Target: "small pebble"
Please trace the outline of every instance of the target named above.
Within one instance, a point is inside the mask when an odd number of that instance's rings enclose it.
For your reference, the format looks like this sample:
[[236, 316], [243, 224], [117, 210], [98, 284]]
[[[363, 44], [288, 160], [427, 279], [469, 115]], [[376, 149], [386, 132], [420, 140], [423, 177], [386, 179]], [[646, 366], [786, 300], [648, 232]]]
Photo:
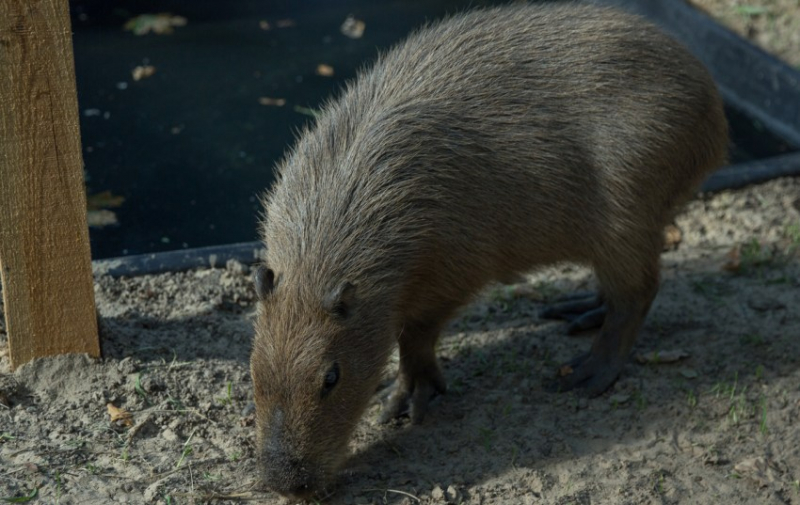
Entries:
[[446, 493], [448, 502], [453, 503], [458, 503], [460, 500], [461, 494], [455, 486], [451, 485], [447, 487]]

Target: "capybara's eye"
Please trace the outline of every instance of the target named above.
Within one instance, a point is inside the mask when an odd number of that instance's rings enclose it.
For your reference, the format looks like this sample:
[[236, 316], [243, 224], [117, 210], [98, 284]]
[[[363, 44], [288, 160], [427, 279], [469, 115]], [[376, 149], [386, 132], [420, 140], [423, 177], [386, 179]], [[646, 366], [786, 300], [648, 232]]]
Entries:
[[326, 373], [324, 378], [324, 382], [322, 390], [322, 397], [326, 396], [336, 385], [339, 379], [340, 371], [339, 367], [338, 362], [334, 362], [330, 369]]
[[254, 272], [253, 279], [257, 295], [262, 300], [266, 299], [270, 293], [274, 290], [275, 282], [275, 276], [274, 271], [261, 264]]

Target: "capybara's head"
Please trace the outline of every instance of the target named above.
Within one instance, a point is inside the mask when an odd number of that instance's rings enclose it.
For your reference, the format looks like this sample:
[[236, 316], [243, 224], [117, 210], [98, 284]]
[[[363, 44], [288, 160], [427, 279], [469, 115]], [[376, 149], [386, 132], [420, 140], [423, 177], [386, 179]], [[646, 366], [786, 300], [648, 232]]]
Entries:
[[328, 288], [301, 281], [301, 276], [291, 276], [262, 265], [254, 272], [254, 281], [259, 300], [255, 337], [251, 359], [251, 371], [254, 387], [257, 436], [261, 477], [265, 486], [283, 495], [295, 498], [306, 498], [323, 491], [331, 483], [347, 454], [348, 441], [382, 375], [387, 345], [372, 335], [374, 328], [363, 325], [357, 287], [344, 280]]

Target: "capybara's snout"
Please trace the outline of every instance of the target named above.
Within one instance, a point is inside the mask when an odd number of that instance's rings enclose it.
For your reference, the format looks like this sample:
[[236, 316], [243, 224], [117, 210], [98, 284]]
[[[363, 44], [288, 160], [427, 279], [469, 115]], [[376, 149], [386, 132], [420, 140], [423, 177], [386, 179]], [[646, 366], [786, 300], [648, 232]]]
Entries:
[[267, 488], [280, 494], [291, 498], [302, 499], [309, 498], [317, 492], [320, 483], [310, 465], [302, 459], [270, 444], [262, 450], [260, 466], [262, 485]]

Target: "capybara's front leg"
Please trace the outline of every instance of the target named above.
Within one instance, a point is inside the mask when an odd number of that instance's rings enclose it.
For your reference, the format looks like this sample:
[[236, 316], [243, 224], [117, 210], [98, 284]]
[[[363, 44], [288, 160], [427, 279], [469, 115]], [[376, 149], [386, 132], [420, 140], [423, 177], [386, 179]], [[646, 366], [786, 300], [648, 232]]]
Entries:
[[435, 353], [435, 347], [442, 324], [410, 322], [405, 325], [399, 339], [400, 366], [394, 389], [390, 395], [381, 416], [381, 422], [386, 422], [407, 414], [413, 424], [420, 424], [424, 418], [430, 399], [437, 394], [443, 394], [446, 389], [446, 384], [439, 367]]

